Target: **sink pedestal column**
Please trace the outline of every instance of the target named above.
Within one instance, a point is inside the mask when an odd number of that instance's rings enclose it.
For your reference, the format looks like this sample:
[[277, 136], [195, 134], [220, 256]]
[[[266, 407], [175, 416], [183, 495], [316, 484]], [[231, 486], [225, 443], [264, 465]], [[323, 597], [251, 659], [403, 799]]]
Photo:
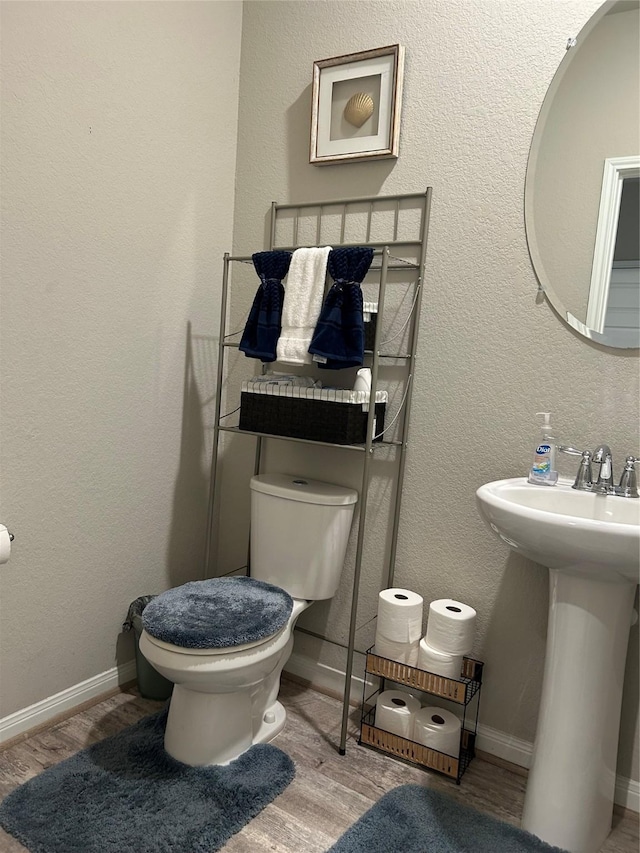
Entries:
[[636, 584], [616, 576], [609, 582], [577, 566], [562, 571], [550, 569], [550, 599], [547, 647], [542, 694], [533, 759], [526, 792], [522, 827], [545, 841], [574, 853], [597, 853], [609, 833], [611, 825], [624, 670]]

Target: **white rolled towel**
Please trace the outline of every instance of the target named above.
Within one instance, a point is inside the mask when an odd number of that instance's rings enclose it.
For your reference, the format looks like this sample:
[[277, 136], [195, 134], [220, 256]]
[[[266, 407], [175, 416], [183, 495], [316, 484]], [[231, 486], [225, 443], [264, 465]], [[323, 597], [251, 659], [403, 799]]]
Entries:
[[331, 247], [297, 249], [293, 253], [287, 277], [282, 312], [281, 331], [276, 350], [277, 361], [294, 364], [312, 364], [312, 356], [307, 352], [322, 308], [328, 259]]

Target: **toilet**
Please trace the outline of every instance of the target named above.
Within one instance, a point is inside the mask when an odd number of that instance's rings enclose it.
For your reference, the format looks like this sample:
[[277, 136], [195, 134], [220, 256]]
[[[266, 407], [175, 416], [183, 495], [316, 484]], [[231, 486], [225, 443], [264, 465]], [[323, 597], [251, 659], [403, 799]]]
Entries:
[[164, 748], [173, 758], [192, 766], [227, 764], [255, 744], [271, 741], [285, 726], [286, 712], [278, 698], [281, 672], [293, 649], [293, 630], [299, 615], [315, 601], [332, 598], [338, 588], [358, 492], [336, 485], [283, 474], [255, 475], [251, 480], [250, 577], [227, 577], [191, 582], [160, 594], [144, 609], [140, 651], [158, 672], [174, 683], [165, 732]]

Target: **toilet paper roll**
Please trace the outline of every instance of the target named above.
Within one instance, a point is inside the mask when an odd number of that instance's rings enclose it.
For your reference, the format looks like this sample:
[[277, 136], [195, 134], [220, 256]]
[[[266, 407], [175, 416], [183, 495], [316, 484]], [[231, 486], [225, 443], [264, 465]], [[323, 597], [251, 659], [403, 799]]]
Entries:
[[421, 693], [419, 690], [399, 684], [396, 684], [393, 689], [397, 690], [403, 694], [407, 694], [416, 699], [421, 704]]
[[414, 719], [420, 710], [420, 702], [409, 694], [398, 690], [386, 690], [377, 697], [376, 705], [375, 726], [391, 733], [412, 740], [413, 736]]
[[440, 599], [430, 603], [426, 634], [425, 639], [429, 646], [436, 650], [450, 654], [468, 654], [473, 646], [475, 635], [475, 629], [476, 611], [471, 607], [463, 603], [450, 599]]
[[375, 639], [375, 653], [382, 657], [412, 666], [418, 666], [419, 644], [419, 640], [412, 643], [406, 642], [394, 642], [376, 632]]
[[420, 640], [418, 656], [418, 668], [449, 678], [459, 679], [461, 674], [463, 655], [459, 654], [454, 655], [440, 651], [434, 648], [427, 643], [426, 638]]
[[10, 534], [5, 525], [0, 524], [0, 565], [8, 562], [11, 552], [11, 541]]
[[421, 709], [417, 712], [414, 719], [413, 740], [416, 742], [452, 756], [458, 757], [460, 749], [460, 743], [461, 721], [451, 711], [435, 706], [430, 706]]
[[423, 608], [424, 602], [422, 596], [409, 590], [396, 588], [382, 590], [379, 594], [376, 632], [394, 642], [407, 642], [411, 643], [419, 641], [422, 634], [423, 614]]

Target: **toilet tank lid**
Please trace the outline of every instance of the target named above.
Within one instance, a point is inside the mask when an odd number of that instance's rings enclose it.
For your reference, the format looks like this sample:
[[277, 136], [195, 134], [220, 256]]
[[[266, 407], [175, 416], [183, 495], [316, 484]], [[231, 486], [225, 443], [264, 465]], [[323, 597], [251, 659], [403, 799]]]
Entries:
[[266, 474], [253, 476], [250, 483], [250, 488], [254, 491], [295, 501], [320, 505], [348, 505], [355, 504], [358, 499], [358, 493], [354, 490], [338, 485], [315, 480], [300, 476], [281, 474]]

